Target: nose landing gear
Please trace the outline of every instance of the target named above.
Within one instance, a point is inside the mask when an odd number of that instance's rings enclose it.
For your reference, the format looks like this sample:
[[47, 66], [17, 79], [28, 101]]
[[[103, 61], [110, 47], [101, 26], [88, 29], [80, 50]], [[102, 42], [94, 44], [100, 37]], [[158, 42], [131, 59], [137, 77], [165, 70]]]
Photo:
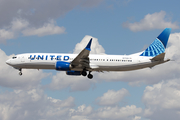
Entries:
[[22, 74], [22, 69], [20, 67], [19, 72], [20, 77]]

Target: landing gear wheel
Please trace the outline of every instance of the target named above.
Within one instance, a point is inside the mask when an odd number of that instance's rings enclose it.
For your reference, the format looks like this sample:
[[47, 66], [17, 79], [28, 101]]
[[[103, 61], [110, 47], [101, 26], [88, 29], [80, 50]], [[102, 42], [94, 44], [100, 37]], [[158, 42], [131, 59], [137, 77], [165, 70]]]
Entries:
[[87, 73], [86, 71], [82, 71], [81, 75], [82, 74], [84, 77], [85, 75], [86, 77]]
[[21, 77], [22, 73], [22, 69], [20, 67], [19, 72], [20, 70], [19, 74]]
[[88, 77], [90, 80], [91, 78], [92, 80], [93, 76], [92, 74], [88, 74], [87, 78]]
[[22, 72], [19, 72], [20, 77], [22, 74]]

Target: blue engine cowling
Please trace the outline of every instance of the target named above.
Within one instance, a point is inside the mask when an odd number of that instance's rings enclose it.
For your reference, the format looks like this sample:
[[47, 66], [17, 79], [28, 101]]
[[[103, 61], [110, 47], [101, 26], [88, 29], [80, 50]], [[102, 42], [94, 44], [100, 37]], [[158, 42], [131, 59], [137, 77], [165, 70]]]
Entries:
[[81, 71], [66, 71], [66, 74], [69, 75], [81, 75]]
[[55, 66], [56, 70], [63, 71], [69, 71], [70, 69], [70, 63], [69, 62], [57, 61]]

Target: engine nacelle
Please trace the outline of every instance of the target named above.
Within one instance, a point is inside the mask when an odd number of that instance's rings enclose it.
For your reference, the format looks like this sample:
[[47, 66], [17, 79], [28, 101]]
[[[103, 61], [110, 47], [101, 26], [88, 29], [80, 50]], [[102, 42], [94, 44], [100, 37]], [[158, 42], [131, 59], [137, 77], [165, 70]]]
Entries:
[[69, 75], [78, 75], [76, 76], [81, 75], [81, 71], [66, 71], [66, 74]]
[[56, 70], [63, 71], [69, 71], [70, 70], [70, 66], [71, 66], [69, 62], [57, 61], [55, 66]]

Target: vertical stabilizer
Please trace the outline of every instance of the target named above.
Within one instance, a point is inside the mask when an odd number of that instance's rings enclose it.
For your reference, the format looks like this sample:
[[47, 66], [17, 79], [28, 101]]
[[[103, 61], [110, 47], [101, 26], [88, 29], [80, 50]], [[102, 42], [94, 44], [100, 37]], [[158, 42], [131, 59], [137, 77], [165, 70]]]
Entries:
[[166, 48], [169, 37], [171, 30], [171, 28], [168, 28], [164, 29], [164, 30], [155, 40], [141, 55], [140, 56], [154, 57], [162, 53], [164, 53]]

